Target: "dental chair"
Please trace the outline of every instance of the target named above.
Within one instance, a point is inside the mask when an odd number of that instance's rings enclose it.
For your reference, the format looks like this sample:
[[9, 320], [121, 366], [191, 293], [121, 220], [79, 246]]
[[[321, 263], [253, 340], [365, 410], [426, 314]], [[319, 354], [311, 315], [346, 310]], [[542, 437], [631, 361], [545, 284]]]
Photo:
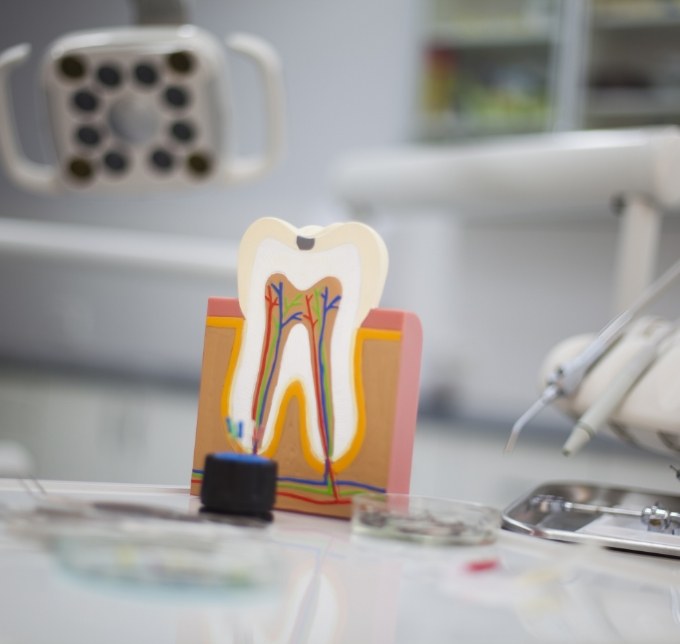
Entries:
[[[680, 200], [680, 130], [674, 126], [624, 130], [563, 132], [510, 137], [480, 142], [438, 147], [419, 146], [357, 153], [339, 162], [333, 171], [333, 187], [337, 196], [353, 211], [363, 216], [374, 211], [405, 213], [434, 209], [452, 214], [461, 221], [565, 220], [615, 213], [619, 218], [613, 306], [615, 314], [627, 309], [654, 279], [663, 216], [677, 213]], [[678, 343], [672, 338], [665, 354], [643, 374], [611, 421], [617, 437], [656, 451], [680, 453], [680, 396], [674, 395], [671, 386], [680, 376], [680, 352], [673, 349]], [[586, 378], [574, 397], [561, 399], [560, 409], [573, 417], [579, 417], [587, 400], [591, 401], [617, 370], [606, 355], [600, 362], [608, 377]], [[563, 342], [550, 353], [540, 371], [539, 386], [544, 387], [546, 374], [584, 347], [583, 337]]]

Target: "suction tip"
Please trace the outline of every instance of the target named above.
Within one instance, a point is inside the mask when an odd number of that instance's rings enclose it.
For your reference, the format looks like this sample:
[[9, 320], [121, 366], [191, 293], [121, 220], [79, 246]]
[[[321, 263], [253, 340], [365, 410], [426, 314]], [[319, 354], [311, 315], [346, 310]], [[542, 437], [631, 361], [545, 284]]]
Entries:
[[584, 424], [579, 421], [573, 429], [562, 449], [562, 453], [566, 456], [572, 456], [581, 450], [590, 440], [593, 434], [592, 430], [589, 426]]

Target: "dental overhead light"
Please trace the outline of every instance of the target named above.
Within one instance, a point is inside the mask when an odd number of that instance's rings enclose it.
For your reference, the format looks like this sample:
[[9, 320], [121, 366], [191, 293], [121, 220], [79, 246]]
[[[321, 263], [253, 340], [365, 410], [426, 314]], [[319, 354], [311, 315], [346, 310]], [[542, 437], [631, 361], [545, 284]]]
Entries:
[[262, 176], [280, 158], [283, 145], [283, 89], [279, 58], [269, 44], [259, 38], [243, 34], [233, 35], [226, 41], [232, 50], [250, 57], [257, 64], [264, 81], [268, 135], [266, 149], [257, 158], [236, 158], [229, 154], [228, 88], [225, 76], [226, 58], [221, 42], [209, 32], [187, 23], [184, 1], [133, 0], [137, 11], [137, 26], [66, 34], [52, 43], [43, 57], [41, 77], [57, 159], [55, 166], [33, 162], [24, 155], [13, 120], [9, 80], [10, 72], [29, 57], [31, 46], [23, 43], [0, 53], [0, 158], [9, 177], [21, 188], [40, 193], [83, 192], [133, 192], [170, 189], [189, 189], [208, 184], [230, 184]]

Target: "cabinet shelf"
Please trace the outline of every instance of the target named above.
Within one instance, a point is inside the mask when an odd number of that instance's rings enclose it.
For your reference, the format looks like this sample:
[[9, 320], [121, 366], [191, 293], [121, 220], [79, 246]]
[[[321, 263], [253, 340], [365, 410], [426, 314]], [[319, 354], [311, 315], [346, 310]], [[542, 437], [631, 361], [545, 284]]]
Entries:
[[633, 19], [622, 17], [617, 17], [607, 16], [594, 19], [592, 24], [595, 29], [601, 30], [620, 31], [639, 30], [676, 29], [680, 24], [680, 16], [664, 16], [652, 17], [641, 19]]
[[680, 49], [676, 46], [680, 36], [680, 0], [488, 0], [431, 0], [437, 8], [426, 28], [421, 117], [417, 124], [424, 139], [443, 141], [489, 135], [538, 131], [680, 123]]
[[592, 20], [593, 28], [601, 30], [652, 30], [662, 28], [674, 28], [680, 26], [680, 3], [676, 3], [675, 7], [670, 9], [661, 7], [656, 3], [643, 3], [638, 11], [614, 8], [608, 9], [596, 6], [593, 11]]
[[539, 115], [529, 116], [521, 114], [492, 117], [460, 115], [451, 111], [433, 115], [424, 116], [421, 120], [420, 134], [423, 140], [434, 141], [441, 141], [455, 139], [464, 139], [476, 137], [529, 133], [544, 129], [546, 121], [546, 115]]
[[587, 116], [602, 118], [661, 118], [674, 115], [680, 115], [680, 89], [676, 88], [663, 89], [637, 90], [619, 89], [598, 90], [590, 92], [587, 108]]
[[486, 25], [483, 30], [465, 29], [459, 26], [445, 24], [435, 25], [429, 29], [428, 40], [438, 45], [448, 45], [457, 49], [490, 49], [512, 47], [546, 47], [551, 44], [553, 36], [547, 28], [535, 29], [522, 28], [511, 29], [502, 23], [498, 25]]

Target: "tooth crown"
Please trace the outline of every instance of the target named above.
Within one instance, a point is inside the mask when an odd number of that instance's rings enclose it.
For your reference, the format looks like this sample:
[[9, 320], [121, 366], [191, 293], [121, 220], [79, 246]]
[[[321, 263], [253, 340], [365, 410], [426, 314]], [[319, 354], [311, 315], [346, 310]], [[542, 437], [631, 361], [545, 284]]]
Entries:
[[[305, 288], [305, 274], [311, 263], [310, 256], [343, 246], [349, 246], [360, 257], [362, 274], [372, 276], [361, 293], [359, 310], [363, 320], [371, 308], [378, 306], [385, 284], [389, 264], [387, 249], [381, 237], [370, 227], [358, 222], [332, 224], [324, 228], [317, 226], [309, 226], [297, 229], [285, 221], [274, 218], [262, 218], [252, 224], [242, 238], [239, 251], [238, 275], [237, 277], [239, 302], [243, 311], [248, 310], [248, 300], [252, 292], [254, 257], [259, 250], [268, 256], [261, 260], [271, 266], [275, 266], [280, 263], [285, 249], [298, 250], [297, 237], [313, 239], [315, 244], [294, 264], [289, 264], [290, 278], [300, 288]], [[276, 240], [280, 243], [262, 246], [266, 239]]]
[[259, 453], [279, 460], [277, 507], [348, 517], [351, 496], [361, 491], [407, 491], [418, 390], [421, 332], [418, 320], [412, 314], [376, 311], [387, 274], [387, 252], [381, 238], [370, 227], [357, 223], [298, 229], [276, 218], [255, 221], [242, 238], [239, 257], [238, 301], [213, 299], [209, 305], [196, 442], [193, 489], [200, 485], [201, 460], [213, 446], [237, 451]]

